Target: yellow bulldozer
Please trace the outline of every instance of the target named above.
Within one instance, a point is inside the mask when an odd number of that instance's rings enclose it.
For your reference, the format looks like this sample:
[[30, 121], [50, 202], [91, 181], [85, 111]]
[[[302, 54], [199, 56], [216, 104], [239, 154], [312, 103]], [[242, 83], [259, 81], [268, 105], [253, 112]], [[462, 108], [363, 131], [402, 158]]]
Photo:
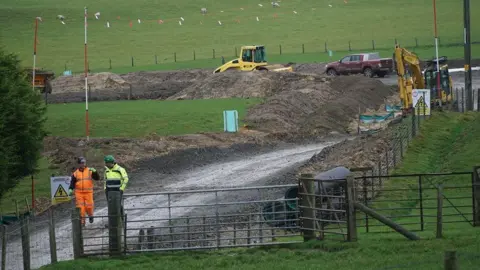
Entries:
[[237, 58], [225, 63], [221, 66], [215, 69], [213, 73], [236, 71], [263, 71], [286, 72], [291, 72], [294, 70], [291, 66], [279, 64], [269, 65], [266, 59], [266, 50], [264, 45], [254, 45], [250, 46], [242, 46], [240, 52], [241, 57]]

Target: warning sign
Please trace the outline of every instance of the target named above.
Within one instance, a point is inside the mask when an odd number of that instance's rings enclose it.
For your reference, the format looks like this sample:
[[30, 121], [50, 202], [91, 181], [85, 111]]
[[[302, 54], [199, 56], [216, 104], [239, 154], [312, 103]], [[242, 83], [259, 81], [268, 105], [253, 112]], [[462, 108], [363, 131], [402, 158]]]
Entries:
[[68, 195], [66, 191], [65, 190], [62, 185], [59, 185], [56, 192], [54, 196], [54, 198], [58, 199], [61, 198], [66, 198], [64, 197], [68, 198]]
[[413, 102], [413, 106], [415, 109], [415, 114], [423, 116], [430, 115], [430, 90], [428, 89], [413, 89], [412, 92]]
[[64, 202], [69, 202], [71, 199], [68, 194], [67, 190], [68, 190], [70, 184], [71, 178], [70, 176], [60, 176], [56, 177], [51, 177], [51, 188], [52, 204], [56, 204]]

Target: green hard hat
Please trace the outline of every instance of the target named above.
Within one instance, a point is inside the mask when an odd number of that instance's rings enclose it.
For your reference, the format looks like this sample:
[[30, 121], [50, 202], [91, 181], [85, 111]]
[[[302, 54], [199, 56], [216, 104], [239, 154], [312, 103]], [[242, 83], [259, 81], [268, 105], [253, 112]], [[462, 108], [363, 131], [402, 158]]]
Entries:
[[107, 155], [104, 157], [104, 161], [107, 163], [114, 163], [115, 161], [114, 157], [111, 155]]

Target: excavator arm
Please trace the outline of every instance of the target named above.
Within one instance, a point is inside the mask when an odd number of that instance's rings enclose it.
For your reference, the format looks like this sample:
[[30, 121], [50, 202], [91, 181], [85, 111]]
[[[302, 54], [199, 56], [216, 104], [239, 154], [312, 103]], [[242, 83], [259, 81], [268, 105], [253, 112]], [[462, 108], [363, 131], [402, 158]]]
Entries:
[[[425, 89], [425, 82], [422, 73], [420, 65], [420, 61], [417, 55], [407, 50], [396, 45], [395, 47], [394, 58], [398, 79], [397, 78], [400, 94], [400, 98], [402, 102], [402, 109], [404, 112], [410, 110], [413, 104], [412, 93], [413, 89]], [[405, 67], [408, 65], [408, 69]]]

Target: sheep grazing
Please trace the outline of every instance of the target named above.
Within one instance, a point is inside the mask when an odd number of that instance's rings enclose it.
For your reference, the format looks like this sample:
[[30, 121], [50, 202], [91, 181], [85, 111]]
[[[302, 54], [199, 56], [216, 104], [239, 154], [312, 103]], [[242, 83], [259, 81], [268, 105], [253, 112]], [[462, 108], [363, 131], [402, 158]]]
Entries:
[[207, 13], [207, 9], [205, 8], [201, 8], [201, 13], [205, 15]]
[[100, 16], [100, 12], [97, 12], [94, 14], [96, 19], [98, 20]]
[[62, 21], [64, 21], [65, 17], [62, 15], [57, 15], [57, 19], [58, 19]]
[[272, 7], [276, 8], [274, 7], [279, 7], [280, 6], [278, 2], [272, 2], [271, 1]]

